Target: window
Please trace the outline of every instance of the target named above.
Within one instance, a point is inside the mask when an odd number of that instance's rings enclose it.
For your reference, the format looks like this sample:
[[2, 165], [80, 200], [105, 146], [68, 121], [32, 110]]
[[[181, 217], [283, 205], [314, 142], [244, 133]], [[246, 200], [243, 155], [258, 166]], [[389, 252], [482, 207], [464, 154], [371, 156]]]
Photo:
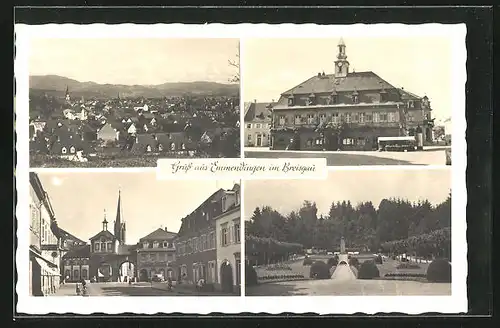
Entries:
[[348, 138], [344, 138], [343, 140], [343, 144], [346, 145], [354, 145], [354, 139]]
[[249, 128], [251, 128], [251, 124], [247, 124], [247, 128], [251, 129]]
[[166, 242], [163, 242], [163, 248], [168, 248], [170, 246], [168, 242], [164, 241]]
[[144, 249], [148, 248], [149, 243], [147, 242], [143, 242], [143, 247]]
[[346, 123], [350, 123], [351, 121], [351, 115], [350, 113], [346, 113], [345, 115], [345, 119]]
[[67, 151], [66, 147], [62, 147], [61, 152], [63, 153], [61, 154], [66, 154], [67, 152]]
[[373, 112], [373, 122], [378, 122], [380, 121], [379, 117], [379, 113], [375, 112], [374, 114]]
[[365, 122], [372, 122], [373, 120], [373, 115], [370, 113], [365, 113], [364, 118], [365, 116]]
[[96, 242], [94, 245], [94, 251], [97, 252], [100, 250], [100, 244]]
[[279, 118], [279, 125], [285, 125], [286, 123], [286, 117], [284, 115], [280, 115]]
[[76, 153], [74, 152], [76, 151], [74, 146], [71, 146], [70, 149], [70, 153], [72, 154]]
[[359, 121], [360, 123], [364, 123], [365, 121], [365, 113], [359, 113]]
[[165, 261], [166, 259], [166, 253], [162, 252], [163, 253], [159, 253], [159, 261]]
[[88, 270], [86, 269], [82, 269], [82, 279], [86, 279], [90, 278], [88, 276]]
[[216, 244], [216, 239], [215, 232], [212, 231], [210, 234], [210, 238], [209, 242], [210, 242], [209, 248], [212, 249], [214, 249]]
[[410, 100], [408, 103], [408, 108], [414, 108], [414, 101]]
[[315, 119], [314, 114], [308, 114], [307, 119], [308, 124], [314, 124]]
[[225, 246], [228, 245], [229, 241], [228, 229], [227, 225], [221, 228], [221, 246]]
[[326, 114], [320, 114], [319, 117], [320, 123], [322, 123], [326, 121]]
[[37, 216], [38, 212], [36, 207], [34, 205], [30, 204], [30, 210], [31, 220], [31, 224], [30, 228], [31, 228], [37, 231]]
[[193, 241], [193, 252], [197, 252], [198, 251], [198, 247], [197, 240], [199, 238], [194, 238]]
[[141, 262], [147, 262], [148, 258], [147, 254], [145, 253], [141, 253], [141, 257], [140, 255]]
[[412, 113], [408, 113], [408, 114], [407, 118], [409, 122], [413, 122], [414, 121], [414, 117]]
[[295, 115], [295, 121], [294, 119], [295, 124], [300, 124], [301, 122], [301, 116], [299, 115]]
[[107, 249], [108, 251], [112, 251], [112, 244], [113, 243], [109, 242], [107, 244]]
[[331, 95], [330, 100], [331, 103], [333, 104], [337, 104], [338, 102], [338, 95]]
[[151, 263], [152, 262], [158, 261], [157, 260], [157, 254], [155, 253], [150, 253], [149, 255]]
[[390, 122], [394, 122], [396, 121], [396, 117], [394, 116], [396, 116], [394, 112], [389, 112], [388, 115], [388, 121]]
[[332, 122], [334, 123], [338, 123], [340, 122], [339, 117], [339, 113], [332, 113]]
[[146, 150], [147, 152], [151, 152], [152, 150], [151, 146], [149, 145], [147, 145]]
[[256, 128], [261, 128], [261, 124], [257, 123], [256, 126]]
[[288, 98], [288, 104], [289, 106], [293, 106], [294, 104], [294, 99], [295, 98], [292, 97]]
[[357, 145], [364, 146], [366, 144], [366, 140], [363, 138], [358, 138], [357, 143]]
[[359, 120], [359, 115], [358, 113], [354, 113], [352, 116], [352, 121], [354, 122], [358, 122]]
[[185, 145], [183, 142], [181, 145], [181, 149], [184, 150], [186, 149]]
[[153, 248], [159, 248], [159, 244], [158, 241], [154, 241], [153, 244]]
[[164, 150], [162, 149], [164, 149], [162, 144], [159, 144], [158, 147], [158, 149], [160, 152]]
[[359, 101], [358, 95], [353, 95], [352, 98], [352, 102], [355, 104], [357, 104]]
[[379, 113], [379, 118], [380, 122], [387, 122], [387, 113]]
[[170, 149], [171, 151], [175, 151], [176, 147], [175, 148], [175, 144], [173, 141], [170, 145]]
[[101, 251], [105, 252], [106, 250], [106, 243], [102, 242], [101, 241], [101, 246], [100, 247]]
[[234, 226], [234, 235], [235, 233], [234, 239], [236, 242], [237, 243], [241, 242], [240, 241], [240, 225], [239, 223], [235, 223]]
[[222, 197], [221, 202], [222, 211], [223, 213], [226, 209], [226, 205], [227, 199], [224, 195], [224, 197]]

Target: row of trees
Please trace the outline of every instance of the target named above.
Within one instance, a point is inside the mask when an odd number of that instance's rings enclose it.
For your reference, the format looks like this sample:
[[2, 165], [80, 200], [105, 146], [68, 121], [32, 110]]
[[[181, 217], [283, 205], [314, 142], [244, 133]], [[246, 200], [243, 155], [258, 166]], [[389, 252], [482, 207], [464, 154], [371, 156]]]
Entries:
[[365, 248], [375, 252], [379, 251], [383, 243], [398, 240], [405, 240], [413, 236], [418, 236], [451, 226], [451, 193], [448, 198], [440, 204], [434, 206], [427, 200], [414, 203], [407, 200], [397, 199], [383, 199], [377, 208], [370, 202], [362, 202], [354, 207], [349, 201], [333, 202], [327, 215], [318, 215], [318, 210], [315, 203], [306, 200], [300, 209], [285, 215], [268, 206], [256, 208], [250, 220], [246, 222], [246, 234], [262, 238], [270, 238], [284, 242], [301, 244], [305, 248], [316, 248], [332, 250], [338, 250], [341, 236], [345, 238], [347, 248]]

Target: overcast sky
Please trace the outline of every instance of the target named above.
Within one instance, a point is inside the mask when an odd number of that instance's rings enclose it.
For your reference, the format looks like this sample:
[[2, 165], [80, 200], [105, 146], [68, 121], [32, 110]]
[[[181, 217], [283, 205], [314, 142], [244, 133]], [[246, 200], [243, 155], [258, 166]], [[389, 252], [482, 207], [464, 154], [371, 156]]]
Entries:
[[120, 39], [83, 39], [79, 38], [65, 39], [36, 39], [32, 40], [30, 52], [30, 75], [58, 75], [74, 79], [81, 82], [90, 81], [101, 83], [133, 85], [133, 84], [148, 85], [170, 82], [209, 81], [227, 83], [233, 77], [237, 70], [228, 64], [228, 60], [235, 60], [238, 52], [239, 39]]
[[[401, 87], [422, 97], [426, 94], [430, 99], [434, 117], [441, 119], [451, 117], [453, 91], [451, 86], [452, 78], [452, 40], [442, 37], [421, 37], [389, 38], [344, 38], [351, 72], [372, 71], [395, 87]], [[338, 50], [338, 38], [326, 39], [293, 39], [246, 39], [242, 48], [242, 72], [244, 101], [255, 101], [266, 102], [279, 99], [280, 94], [321, 72], [329, 74], [334, 73], [334, 64]], [[462, 89], [454, 92], [465, 92], [465, 84]]]
[[244, 182], [244, 218], [248, 220], [251, 216], [256, 207], [270, 206], [283, 214], [288, 214], [292, 211], [300, 208], [305, 199], [316, 203], [318, 208], [318, 215], [327, 214], [333, 201], [350, 201], [354, 205], [366, 201], [372, 201], [376, 209], [383, 198], [401, 198], [413, 201], [428, 199], [434, 205], [439, 204], [446, 199], [451, 187], [451, 168], [443, 169], [407, 170], [382, 170], [330, 171], [327, 180], [250, 180]]
[[98, 173], [79, 172], [67, 173], [38, 173], [44, 188], [48, 192], [59, 226], [72, 234], [85, 241], [102, 230], [102, 222], [104, 218], [104, 211], [106, 210], [109, 231], [113, 232], [113, 222], [116, 217], [118, 191], [121, 187], [122, 219], [126, 221], [127, 227], [126, 234], [127, 244], [134, 244], [141, 238], [159, 228], [167, 227], [169, 231], [178, 232], [181, 224], [181, 219], [190, 213], [219, 188], [231, 189], [236, 181], [174, 181], [156, 180], [156, 170], [147, 172], [133, 173], [118, 173], [114, 172]]

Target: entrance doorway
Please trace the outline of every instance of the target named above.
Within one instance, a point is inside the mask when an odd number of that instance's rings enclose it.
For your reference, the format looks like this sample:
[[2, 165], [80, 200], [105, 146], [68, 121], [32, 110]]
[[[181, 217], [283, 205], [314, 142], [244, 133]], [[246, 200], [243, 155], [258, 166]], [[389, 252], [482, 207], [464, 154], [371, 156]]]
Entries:
[[135, 264], [129, 261], [124, 261], [120, 266], [120, 268], [119, 281], [126, 282], [127, 282], [134, 279], [135, 277]]
[[221, 275], [221, 287], [223, 292], [231, 293], [233, 290], [233, 278], [232, 267], [229, 261], [225, 260], [221, 265], [220, 269]]
[[258, 134], [257, 137], [256, 146], [258, 147], [262, 147], [262, 135]]
[[147, 282], [149, 279], [148, 271], [146, 269], [142, 269], [141, 271], [140, 269], [139, 276], [139, 280], [142, 282]]

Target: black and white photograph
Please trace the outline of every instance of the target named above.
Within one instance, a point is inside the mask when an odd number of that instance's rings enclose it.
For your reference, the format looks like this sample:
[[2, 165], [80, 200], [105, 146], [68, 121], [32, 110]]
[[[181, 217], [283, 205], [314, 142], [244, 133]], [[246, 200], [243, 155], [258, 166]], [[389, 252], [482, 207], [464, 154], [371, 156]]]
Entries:
[[245, 268], [246, 296], [406, 296], [451, 295], [452, 290], [451, 207], [452, 198], [451, 181], [452, 177], [450, 168], [420, 170], [330, 171], [327, 180], [246, 181], [244, 187], [245, 250], [247, 261]]
[[241, 269], [240, 260], [240, 183], [232, 181], [161, 181], [156, 179], [155, 171], [132, 173], [94, 173], [90, 172], [68, 173], [40, 173], [30, 172], [29, 281], [29, 296], [73, 296], [77, 297], [112, 296], [240, 296]]
[[29, 59], [29, 112], [30, 168], [80, 167], [154, 167], [158, 158], [198, 158], [213, 157], [240, 158], [239, 43], [239, 39], [153, 38], [45, 38], [31, 40]]
[[325, 157], [329, 166], [370, 165], [451, 165], [452, 115], [461, 115], [460, 110], [465, 108], [465, 82], [453, 77], [454, 71], [465, 72], [465, 58], [463, 64], [454, 60], [453, 44], [450, 38], [435, 36], [411, 36], [407, 37], [347, 37], [314, 39], [276, 38], [245, 38], [242, 48], [242, 64], [244, 68], [244, 145], [245, 158]]

